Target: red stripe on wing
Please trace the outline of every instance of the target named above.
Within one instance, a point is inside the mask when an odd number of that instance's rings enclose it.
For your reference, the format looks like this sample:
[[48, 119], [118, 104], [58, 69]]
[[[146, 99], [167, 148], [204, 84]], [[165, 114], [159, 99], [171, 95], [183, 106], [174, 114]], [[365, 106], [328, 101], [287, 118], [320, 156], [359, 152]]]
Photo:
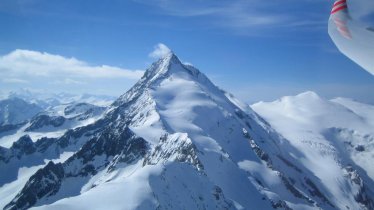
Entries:
[[338, 5], [346, 3], [346, 0], [342, 0], [340, 1], [336, 1], [333, 6], [334, 7], [338, 6]]
[[342, 10], [347, 9], [347, 5], [344, 5], [336, 8], [332, 8], [334, 9], [331, 11], [331, 14], [333, 14]]

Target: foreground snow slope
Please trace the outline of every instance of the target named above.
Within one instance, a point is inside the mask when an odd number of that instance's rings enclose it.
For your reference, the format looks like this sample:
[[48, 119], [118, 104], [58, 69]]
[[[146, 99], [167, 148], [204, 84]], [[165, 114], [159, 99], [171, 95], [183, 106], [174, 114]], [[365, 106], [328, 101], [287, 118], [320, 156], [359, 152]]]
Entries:
[[[9, 149], [0, 148], [0, 169], [14, 170], [26, 165], [30, 167], [35, 166], [30, 160], [40, 164], [44, 155], [56, 158], [65, 152], [75, 152], [72, 156], [62, 163], [50, 162], [31, 176], [15, 197], [5, 205], [5, 209], [24, 209], [32, 207], [39, 209], [212, 209], [373, 209], [372, 180], [356, 165], [349, 165], [339, 161], [339, 156], [326, 148], [326, 159], [318, 164], [314, 156], [321, 156], [313, 142], [304, 147], [300, 147], [277, 133], [250, 108], [215, 86], [206, 76], [190, 65], [184, 65], [174, 54], [170, 53], [152, 65], [138, 83], [113, 103], [102, 118], [92, 124], [72, 130], [60, 138], [44, 139], [33, 142], [27, 138], [21, 139]], [[7, 184], [16, 177], [9, 175], [3, 183]]]
[[[374, 160], [374, 106], [357, 102], [350, 99], [338, 98], [331, 100], [327, 100], [322, 98], [313, 92], [306, 92], [295, 96], [287, 96], [273, 102], [260, 102], [252, 105], [251, 107], [264, 118], [278, 131], [285, 137], [303, 154], [300, 162], [313, 171], [321, 180], [325, 185], [334, 190], [334, 195], [338, 196], [342, 185], [339, 180], [350, 174], [351, 168], [355, 168], [362, 179], [366, 181], [368, 189], [374, 189], [373, 183], [374, 177], [374, 165], [372, 164]], [[341, 167], [347, 169], [342, 172]], [[342, 192], [339, 196], [345, 196]]]

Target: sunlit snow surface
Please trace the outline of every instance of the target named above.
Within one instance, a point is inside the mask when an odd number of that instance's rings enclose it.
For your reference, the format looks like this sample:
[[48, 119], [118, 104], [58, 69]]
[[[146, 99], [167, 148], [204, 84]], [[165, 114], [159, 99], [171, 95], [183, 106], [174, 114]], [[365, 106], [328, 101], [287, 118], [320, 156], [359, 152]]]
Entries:
[[[34, 209], [251, 209], [271, 209], [275, 206], [296, 209], [363, 209], [361, 205], [354, 197], [364, 189], [373, 189], [373, 181], [366, 174], [363, 154], [372, 147], [370, 143], [364, 145], [365, 151], [358, 152], [356, 142], [346, 145], [341, 138], [351, 135], [363, 142], [370, 141], [368, 130], [372, 130], [371, 117], [357, 114], [365, 111], [357, 105], [343, 105], [342, 99], [338, 99], [334, 102], [322, 99], [311, 91], [295, 97], [287, 97], [272, 103], [259, 103], [252, 106], [270, 125], [245, 104], [236, 99], [232, 95], [221, 90], [211, 83], [207, 77], [192, 66], [182, 64], [175, 55], [170, 54], [153, 64], [142, 79], [131, 89], [117, 100], [106, 110], [102, 121], [95, 121], [104, 129], [104, 133], [96, 133], [88, 143], [86, 138], [77, 139], [87, 143], [81, 148], [72, 146], [76, 151], [62, 166], [66, 177], [56, 180], [61, 183], [53, 194], [43, 195], [33, 205]], [[119, 150], [120, 154], [108, 152], [117, 149], [105, 144], [131, 141], [144, 142], [146, 151], [144, 155], [135, 154], [140, 150]], [[360, 165], [359, 173], [362, 178], [362, 186], [353, 182], [350, 176], [356, 175], [346, 167], [350, 164], [356, 169]], [[117, 157], [125, 157], [123, 151], [136, 159], [132, 161], [117, 162]], [[91, 173], [68, 176], [87, 168], [96, 170]], [[121, 132], [129, 130], [128, 135], [122, 139]], [[32, 181], [44, 180], [43, 177]]]
[[323, 99], [313, 92], [306, 92], [296, 96], [287, 96], [273, 102], [260, 102], [252, 105], [251, 107], [264, 118], [278, 131], [294, 145], [303, 154], [298, 157], [302, 163], [314, 172], [319, 177], [324, 184], [330, 188], [334, 195], [344, 198], [346, 195], [341, 190], [342, 186], [341, 181], [344, 177], [339, 165], [347, 164], [356, 165], [362, 168], [362, 174], [368, 174], [371, 183], [374, 179], [374, 115], [374, 106], [357, 102], [350, 99], [338, 98], [331, 100]]

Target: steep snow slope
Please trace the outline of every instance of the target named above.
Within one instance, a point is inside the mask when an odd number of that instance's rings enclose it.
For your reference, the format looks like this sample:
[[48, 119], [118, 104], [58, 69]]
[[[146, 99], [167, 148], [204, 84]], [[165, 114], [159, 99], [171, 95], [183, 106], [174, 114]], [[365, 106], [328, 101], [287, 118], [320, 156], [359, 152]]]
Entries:
[[[61, 138], [53, 139], [45, 139], [33, 142], [24, 138], [8, 149], [0, 148], [0, 167], [14, 171], [27, 163], [27, 167], [32, 167], [31, 159], [40, 164], [42, 155], [57, 158], [62, 152], [75, 151], [74, 155], [61, 163], [51, 162], [33, 174], [16, 196], [6, 205], [4, 209], [23, 209], [31, 207], [38, 209], [179, 209], [346, 209], [371, 209], [373, 205], [371, 192], [372, 180], [358, 172], [355, 165], [351, 166], [340, 164], [334, 159], [327, 159], [318, 165], [311, 155], [319, 155], [313, 149], [303, 150], [278, 134], [263, 120], [247, 106], [215, 86], [207, 77], [192, 66], [182, 64], [174, 54], [170, 53], [152, 65], [137, 84], [113, 103], [102, 118], [92, 124], [72, 130]], [[6, 179], [5, 183], [17, 179], [10, 175]], [[325, 173], [326, 169], [332, 170], [329, 174]]]
[[[290, 140], [290, 143], [303, 153], [302, 159], [299, 161], [314, 172], [321, 180], [324, 184], [333, 190], [335, 196], [346, 196], [343, 192], [339, 192], [342, 187], [341, 180], [348, 176], [352, 176], [352, 169], [355, 169], [357, 174], [367, 183], [367, 189], [373, 189], [374, 171], [373, 160], [374, 162], [374, 106], [356, 102], [349, 99], [339, 98], [331, 100], [326, 100], [320, 97], [315, 92], [307, 92], [294, 96], [288, 96], [276, 101], [267, 103], [261, 102], [254, 104], [251, 107], [264, 118], [278, 131], [285, 137]], [[353, 179], [354, 183], [359, 181]], [[343, 172], [340, 168], [344, 168]]]
[[358, 115], [371, 126], [374, 127], [374, 107], [373, 105], [365, 104], [355, 101], [351, 99], [343, 98], [334, 98], [336, 99], [332, 99], [331, 101], [342, 105], [346, 107]]

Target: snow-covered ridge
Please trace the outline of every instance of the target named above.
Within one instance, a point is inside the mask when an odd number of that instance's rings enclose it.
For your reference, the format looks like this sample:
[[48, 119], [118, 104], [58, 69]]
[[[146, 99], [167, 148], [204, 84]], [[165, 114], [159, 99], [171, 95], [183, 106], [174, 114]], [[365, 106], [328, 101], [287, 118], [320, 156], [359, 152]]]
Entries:
[[[202, 73], [190, 65], [184, 65], [175, 54], [171, 53], [152, 64], [139, 81], [131, 89], [121, 96], [106, 110], [101, 118], [91, 124], [70, 130], [61, 137], [55, 138], [46, 138], [33, 142], [25, 136], [8, 149], [0, 147], [0, 169], [17, 173], [17, 169], [23, 167], [32, 167], [44, 162], [45, 156], [56, 159], [67, 152], [74, 152], [69, 158], [61, 163], [49, 162], [29, 178], [13, 197], [1, 203], [7, 209], [22, 208], [51, 209], [219, 209], [372, 209], [373, 205], [373, 181], [362, 168], [347, 158], [349, 153], [322, 138], [330, 134], [335, 138], [340, 138], [339, 134], [347, 135], [351, 133], [330, 131], [325, 133], [321, 124], [311, 128], [321, 131], [317, 137], [300, 129], [303, 138], [291, 139], [295, 135], [281, 135], [274, 130], [277, 126], [272, 127], [249, 107], [217, 87]], [[312, 125], [297, 114], [302, 113], [313, 119], [320, 119], [319, 115], [312, 114], [302, 109], [297, 109], [303, 100], [318, 104], [322, 108], [332, 109], [328, 103], [322, 103], [318, 96], [312, 93], [299, 96], [299, 104], [293, 105], [292, 98], [285, 98], [281, 103], [286, 100], [287, 117], [304, 125]], [[0, 177], [4, 187], [16, 182], [17, 177], [12, 175]], [[343, 115], [355, 119], [354, 113]], [[0, 195], [5, 194], [4, 188], [0, 186]], [[348, 110], [339, 104], [342, 113]], [[28, 145], [28, 150], [21, 145]]]

